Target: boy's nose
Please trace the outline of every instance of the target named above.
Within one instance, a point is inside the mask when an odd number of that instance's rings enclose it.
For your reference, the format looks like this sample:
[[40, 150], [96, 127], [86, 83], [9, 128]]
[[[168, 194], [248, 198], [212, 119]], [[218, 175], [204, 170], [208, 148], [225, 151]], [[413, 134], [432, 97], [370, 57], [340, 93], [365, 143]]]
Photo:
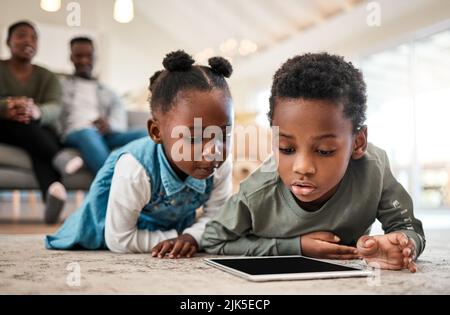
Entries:
[[293, 166], [293, 170], [294, 172], [300, 174], [307, 175], [315, 174], [316, 170], [313, 162], [311, 158], [305, 155], [298, 155], [295, 160]]

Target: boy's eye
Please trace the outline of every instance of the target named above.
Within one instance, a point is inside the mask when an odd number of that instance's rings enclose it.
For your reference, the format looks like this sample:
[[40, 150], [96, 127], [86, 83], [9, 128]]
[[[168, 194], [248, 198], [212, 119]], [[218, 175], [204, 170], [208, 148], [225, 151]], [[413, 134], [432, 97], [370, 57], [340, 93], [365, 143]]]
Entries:
[[331, 151], [322, 150], [317, 150], [316, 152], [321, 156], [327, 157], [325, 156], [330, 156], [336, 151], [330, 150]]
[[295, 152], [296, 151], [292, 148], [283, 148], [279, 147], [279, 151], [283, 154], [291, 154]]

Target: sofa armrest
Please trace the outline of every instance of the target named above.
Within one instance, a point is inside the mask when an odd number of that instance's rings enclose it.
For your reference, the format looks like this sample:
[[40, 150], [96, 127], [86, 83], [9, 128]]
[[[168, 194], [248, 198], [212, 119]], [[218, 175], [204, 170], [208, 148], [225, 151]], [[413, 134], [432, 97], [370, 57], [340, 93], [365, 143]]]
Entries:
[[129, 111], [127, 112], [128, 116], [128, 127], [130, 130], [137, 129], [147, 129], [147, 122], [150, 117], [150, 113], [146, 111]]
[[0, 165], [6, 167], [13, 168], [17, 168], [27, 170], [32, 170], [32, 165], [30, 157], [26, 151], [18, 147], [0, 143]]

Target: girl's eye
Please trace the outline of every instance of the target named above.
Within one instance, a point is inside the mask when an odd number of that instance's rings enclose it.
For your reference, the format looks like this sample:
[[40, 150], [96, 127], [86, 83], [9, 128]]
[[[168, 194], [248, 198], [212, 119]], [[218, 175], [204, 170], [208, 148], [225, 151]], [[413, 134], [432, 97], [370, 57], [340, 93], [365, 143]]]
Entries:
[[328, 157], [326, 156], [330, 156], [336, 151], [329, 150], [331, 151], [321, 150], [317, 150], [316, 152], [321, 156]]
[[[203, 142], [204, 141], [209, 141], [213, 140], [211, 138], [193, 137], [188, 137], [184, 138], [190, 143], [193, 144], [198, 144]], [[218, 141], [220, 141], [223, 143], [229, 142], [232, 136], [232, 134], [224, 134], [222, 139], [218, 139]]]
[[292, 148], [283, 148], [279, 147], [279, 151], [283, 154], [291, 154], [295, 152], [296, 151]]
[[230, 133], [228, 134], [224, 134], [223, 139], [223, 141], [224, 143], [229, 142], [232, 136], [232, 134]]

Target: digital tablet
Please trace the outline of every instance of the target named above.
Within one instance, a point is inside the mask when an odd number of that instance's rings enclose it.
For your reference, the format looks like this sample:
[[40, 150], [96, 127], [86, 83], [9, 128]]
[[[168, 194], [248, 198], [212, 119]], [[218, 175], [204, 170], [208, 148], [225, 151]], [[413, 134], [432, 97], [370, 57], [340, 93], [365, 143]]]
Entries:
[[368, 269], [356, 268], [323, 261], [302, 256], [269, 256], [267, 257], [240, 257], [209, 259], [205, 259], [206, 263], [222, 270], [251, 281], [299, 280], [351, 277], [365, 277], [373, 275], [373, 271]]

